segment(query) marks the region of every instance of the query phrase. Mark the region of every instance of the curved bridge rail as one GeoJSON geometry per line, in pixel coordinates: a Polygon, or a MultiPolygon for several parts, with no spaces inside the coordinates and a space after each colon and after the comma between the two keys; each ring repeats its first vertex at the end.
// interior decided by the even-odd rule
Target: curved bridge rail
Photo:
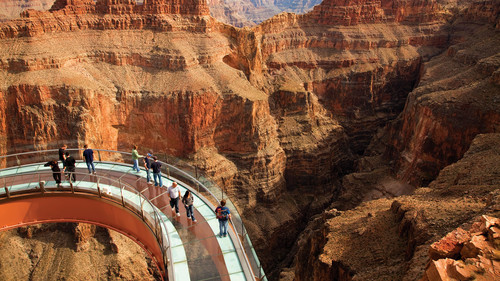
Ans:
{"type": "MultiPolygon", "coordinates": [[[[233,203],[217,185],[212,182],[195,168],[185,163],[181,160],[170,157],[166,157],[172,164],[162,161],[162,173],[173,180],[177,181],[187,188],[209,200],[208,205],[218,205],[219,199],[226,199],[227,205],[232,210],[232,214],[231,226],[239,238],[233,241],[239,245],[237,251],[241,253],[240,259],[252,273],[247,279],[267,280],[264,272],[252,244],[249,236],[242,222],[242,219],[233,203]]],[[[19,166],[19,172],[22,172],[22,166],[28,164],[45,162],[51,160],[57,160],[57,149],[50,150],[26,152],[2,156],[0,156],[0,168],[5,167],[19,166]]],[[[98,149],[94,149],[94,162],[111,163],[125,163],[130,166],[131,160],[131,153],[110,150],[98,149]]],[[[76,159],[82,160],[82,149],[67,149],[76,159]]],[[[137,177],[137,181],[145,180],[137,177]]]]}
{"type": "Polygon", "coordinates": [[[163,276],[174,276],[173,268],[169,262],[171,258],[170,238],[168,233],[162,225],[161,217],[154,205],[134,188],[121,181],[101,176],[78,173],[74,173],[79,180],[75,183],[69,182],[62,186],[58,187],[52,177],[52,171],[48,172],[41,172],[19,173],[2,177],[0,183],[0,213],[9,213],[9,216],[0,216],[0,230],[4,230],[32,224],[63,221],[86,222],[113,229],[127,236],[138,243],[153,259],[163,276]],[[8,201],[8,204],[1,204],[8,201]]]}

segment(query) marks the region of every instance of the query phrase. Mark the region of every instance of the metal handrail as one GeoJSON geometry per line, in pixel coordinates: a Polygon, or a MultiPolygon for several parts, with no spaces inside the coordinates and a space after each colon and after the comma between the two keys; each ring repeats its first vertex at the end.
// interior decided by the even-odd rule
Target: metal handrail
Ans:
{"type": "MultiPolygon", "coordinates": [[[[196,178],[179,168],[164,161],[158,160],[158,162],[162,163],[162,169],[166,171],[168,178],[178,179],[171,176],[171,170],[188,179],[197,187],[202,187],[205,192],[219,205],[220,201],[208,187],[196,178]]],[[[256,275],[248,258],[248,254],[246,252],[240,239],[236,239],[238,245],[243,252],[244,260],[249,270],[253,273],[254,277],[265,278],[265,274],[261,277],[261,267],[260,262],[253,252],[254,260],[259,268],[258,269],[259,276],[256,275]]],[[[16,157],[16,162],[20,167],[20,161],[19,156],[26,156],[24,155],[58,152],[58,149],[50,149],[48,150],[44,150],[24,152],[1,156],[0,157],[0,165],[3,158],[16,157]]],[[[97,152],[99,160],[94,162],[108,162],[106,161],[101,161],[101,153],[110,153],[122,155],[131,156],[133,153],[127,152],[103,149],[93,149],[94,152],[97,152]]],[[[234,208],[235,214],[240,219],[242,231],[241,236],[245,238],[250,247],[254,248],[249,240],[247,233],[240,216],[236,208],[234,208]]],[[[224,193],[222,189],[215,184],[211,184],[221,192],[223,198],[229,199],[224,193]]],[[[230,222],[233,227],[232,227],[238,237],[238,230],[233,220],[231,218],[230,222]]],[[[66,151],[82,151],[85,149],[79,148],[67,148],[66,151]]],[[[185,187],[190,189],[190,191],[200,191],[186,184],[185,187]]],[[[81,159],[83,155],[79,154],[78,158],[81,159]]],[[[194,169],[197,176],[198,176],[198,170],[194,169]]],[[[231,202],[233,206],[235,205],[231,202]]]]}
{"type": "MultiPolygon", "coordinates": [[[[146,197],[129,185],[115,179],[98,175],[92,175],[91,177],[96,178],[98,197],[103,198],[102,193],[99,187],[98,182],[102,179],[108,180],[108,185],[116,187],[120,189],[120,198],[116,197],[113,193],[103,197],[108,200],[118,198],[118,200],[111,200],[136,214],[146,225],[154,235],[160,247],[163,257],[162,261],[167,269],[167,274],[173,276],[174,276],[173,267],[168,261],[171,256],[170,237],[168,231],[162,231],[160,216],[155,208],[153,208],[153,222],[151,223],[144,215],[144,202],[148,202],[151,206],[155,206],[146,197]],[[140,199],[140,210],[132,208],[133,204],[125,204],[125,200],[123,192],[125,187],[129,187],[127,191],[131,192],[140,199]],[[163,240],[166,235],[167,241],[163,240]],[[117,184],[119,185],[113,185],[112,183],[117,184]]],[[[45,193],[49,191],[65,193],[69,192],[74,193],[75,191],[87,194],[96,195],[95,193],[87,189],[78,188],[71,184],[71,189],[65,189],[55,186],[52,188],[40,184],[42,181],[42,176],[46,176],[43,179],[51,179],[54,172],[50,171],[45,171],[43,172],[35,172],[21,173],[13,175],[4,176],[4,186],[6,193],[6,197],[0,196],[0,200],[19,196],[38,192],[45,193]],[[28,175],[38,175],[39,190],[27,189],[13,193],[8,189],[15,185],[6,186],[7,179],[14,178],[13,183],[15,182],[15,178],[28,175]]],[[[83,178],[91,176],[89,174],[76,172],[70,172],[69,174],[81,175],[83,178]]],[[[24,181],[17,184],[28,183],[24,181]]],[[[78,180],[82,181],[86,180],[78,180]]]]}

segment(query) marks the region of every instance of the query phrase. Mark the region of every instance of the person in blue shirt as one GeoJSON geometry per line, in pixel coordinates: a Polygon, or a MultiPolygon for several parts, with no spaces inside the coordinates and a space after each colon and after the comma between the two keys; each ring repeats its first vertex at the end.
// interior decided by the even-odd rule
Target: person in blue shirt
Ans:
{"type": "Polygon", "coordinates": [[[89,148],[87,144],[85,144],[84,147],[85,149],[83,153],[83,156],[85,160],[89,173],[90,174],[96,174],[95,167],[93,161],[94,160],[93,155],[93,150],[89,148]]]}
{"type": "Polygon", "coordinates": [[[220,205],[215,209],[216,216],[219,222],[220,233],[219,236],[222,237],[226,237],[227,235],[228,223],[231,218],[230,209],[225,206],[226,204],[226,200],[224,199],[220,201],[220,205]]]}

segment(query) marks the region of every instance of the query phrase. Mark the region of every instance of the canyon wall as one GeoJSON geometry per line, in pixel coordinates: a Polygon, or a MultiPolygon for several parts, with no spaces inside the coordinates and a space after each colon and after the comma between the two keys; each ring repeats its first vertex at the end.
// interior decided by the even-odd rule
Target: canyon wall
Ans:
{"type": "Polygon", "coordinates": [[[455,24],[451,39],[453,43],[446,52],[425,65],[424,72],[419,85],[409,96],[402,114],[387,129],[388,157],[396,160],[395,168],[400,178],[418,185],[425,184],[434,179],[442,168],[460,159],[468,148],[473,138],[480,133],[498,132],[500,128],[500,112],[498,70],[500,66],[498,47],[499,41],[498,32],[493,30],[491,25],[471,26],[461,21],[455,24]]]}
{"type": "MultiPolygon", "coordinates": [[[[448,238],[447,234],[457,228],[470,229],[481,215],[500,216],[499,167],[496,163],[500,160],[498,146],[500,135],[496,134],[477,135],[462,160],[443,169],[437,179],[432,182],[429,188],[420,188],[412,195],[402,196],[395,199],[380,199],[366,202],[353,209],[342,212],[331,209],[318,216],[310,223],[297,243],[298,250],[293,268],[282,271],[281,280],[421,280],[429,260],[437,260],[445,255],[456,258],[451,247],[458,247],[462,238],[448,238]],[[445,235],[444,242],[439,242],[445,235]]],[[[478,279],[485,275],[486,280],[491,273],[498,272],[498,266],[481,258],[488,268],[494,270],[487,273],[478,270],[475,274],[478,279]]],[[[436,275],[426,274],[429,280],[439,280],[436,275]]],[[[469,260],[469,264],[473,264],[474,260],[469,260]]],[[[473,244],[469,249],[475,249],[473,244]]]]}
{"type": "MultiPolygon", "coordinates": [[[[486,267],[473,260],[469,260],[478,270],[466,272],[461,268],[459,262],[439,261],[431,245],[456,228],[469,229],[480,215],[485,214],[498,217],[500,209],[498,203],[499,193],[498,162],[500,95],[498,80],[498,31],[496,22],[485,16],[471,17],[469,13],[474,10],[491,11],[480,7],[490,5],[490,1],[479,1],[456,17],[451,29],[450,44],[447,51],[422,64],[419,84],[409,95],[403,112],[375,135],[363,157],[358,160],[357,172],[344,177],[338,200],[330,208],[311,222],[296,245],[296,258],[291,268],[285,268],[281,274],[281,280],[421,280],[439,280],[435,272],[443,273],[442,267],[454,278],[458,278],[454,268],[465,274],[488,279],[497,271],[498,266],[493,261],[493,270],[483,256],[476,258],[487,263],[486,267]],[[392,180],[428,185],[396,199],[380,199],[372,201],[366,196],[376,190],[379,197],[393,198],[394,186],[384,186],[388,176],[392,180]],[[341,213],[332,207],[347,209],[341,213]]],[[[443,242],[447,248],[452,243],[460,243],[446,236],[443,242]]],[[[466,253],[464,257],[477,257],[466,253]]]]}

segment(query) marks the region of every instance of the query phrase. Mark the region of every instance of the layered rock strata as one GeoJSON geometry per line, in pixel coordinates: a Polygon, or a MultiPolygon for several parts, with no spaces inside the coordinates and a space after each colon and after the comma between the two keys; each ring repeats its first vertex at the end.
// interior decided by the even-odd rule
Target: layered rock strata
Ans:
{"type": "Polygon", "coordinates": [[[376,130],[388,121],[396,117],[398,112],[403,108],[406,97],[419,80],[422,59],[436,55],[447,42],[448,35],[439,23],[431,23],[415,26],[392,23],[387,24],[359,25],[354,27],[314,26],[310,23],[309,14],[300,17],[290,14],[282,14],[258,26],[258,31],[247,36],[257,36],[256,46],[248,50],[240,50],[252,53],[244,56],[248,61],[233,64],[247,65],[250,80],[260,84],[269,92],[274,92],[283,84],[297,84],[317,95],[320,102],[345,129],[350,141],[351,147],[356,153],[362,154],[376,130]],[[261,79],[261,72],[268,79],[261,79]]]}
{"type": "Polygon", "coordinates": [[[456,32],[452,33],[452,44],[447,51],[425,65],[424,73],[418,87],[409,96],[402,114],[388,127],[387,140],[389,148],[386,152],[389,158],[396,159],[395,168],[400,178],[415,184],[426,184],[437,176],[438,172],[445,166],[459,160],[468,148],[473,138],[480,133],[498,132],[500,128],[500,111],[498,70],[500,66],[498,47],[500,42],[497,30],[492,30],[491,25],[480,25],[473,28],[464,23],[459,22],[454,27],[456,32]]]}

